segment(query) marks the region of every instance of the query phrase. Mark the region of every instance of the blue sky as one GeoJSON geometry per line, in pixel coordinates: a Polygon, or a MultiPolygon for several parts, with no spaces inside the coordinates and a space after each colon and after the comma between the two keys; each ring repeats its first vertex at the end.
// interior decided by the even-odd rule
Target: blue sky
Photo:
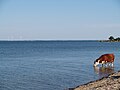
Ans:
{"type": "Polygon", "coordinates": [[[107,39],[111,34],[115,37],[120,37],[120,1],[118,0],[0,0],[0,40],[51,40],[92,40],[107,39]]]}

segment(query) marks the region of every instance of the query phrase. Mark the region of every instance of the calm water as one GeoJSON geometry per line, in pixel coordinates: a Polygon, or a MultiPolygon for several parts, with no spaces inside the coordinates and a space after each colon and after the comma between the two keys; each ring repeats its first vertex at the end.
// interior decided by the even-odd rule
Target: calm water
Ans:
{"type": "Polygon", "coordinates": [[[95,80],[115,71],[120,70],[120,43],[118,42],[111,42],[113,43],[107,42],[86,41],[0,41],[0,90],[63,90],[70,87],[74,87],[92,80],[95,80]],[[115,60],[115,67],[113,68],[98,68],[100,67],[93,68],[93,64],[94,60],[104,53],[114,53],[116,57],[115,60]]]}

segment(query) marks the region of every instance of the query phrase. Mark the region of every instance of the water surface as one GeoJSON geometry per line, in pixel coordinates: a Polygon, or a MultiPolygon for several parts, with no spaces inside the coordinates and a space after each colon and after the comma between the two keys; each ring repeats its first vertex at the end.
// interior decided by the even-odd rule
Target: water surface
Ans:
{"type": "Polygon", "coordinates": [[[119,70],[120,66],[120,43],[118,42],[107,42],[87,41],[0,41],[0,90],[63,90],[70,87],[74,87],[81,84],[88,82],[92,80],[95,80],[118,70],[119,70]],[[96,67],[98,68],[93,68],[93,61],[101,55],[107,53],[114,53],[116,57],[115,60],[115,64],[114,68],[102,68],[96,67]]]}

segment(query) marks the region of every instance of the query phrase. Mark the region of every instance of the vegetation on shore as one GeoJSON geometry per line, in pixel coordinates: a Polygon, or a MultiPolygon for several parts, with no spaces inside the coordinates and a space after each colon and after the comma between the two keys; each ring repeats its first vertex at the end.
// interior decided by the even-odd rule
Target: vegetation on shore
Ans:
{"type": "Polygon", "coordinates": [[[100,42],[120,42],[120,37],[115,38],[112,36],[111,36],[107,39],[109,40],[100,40],[100,42]]]}

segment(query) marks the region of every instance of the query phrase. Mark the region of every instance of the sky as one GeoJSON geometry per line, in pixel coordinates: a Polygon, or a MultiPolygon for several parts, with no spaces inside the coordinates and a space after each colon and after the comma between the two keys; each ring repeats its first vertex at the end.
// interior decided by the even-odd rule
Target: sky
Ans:
{"type": "Polygon", "coordinates": [[[0,40],[97,40],[108,39],[111,35],[115,37],[120,37],[120,1],[118,0],[0,0],[0,40]]]}

